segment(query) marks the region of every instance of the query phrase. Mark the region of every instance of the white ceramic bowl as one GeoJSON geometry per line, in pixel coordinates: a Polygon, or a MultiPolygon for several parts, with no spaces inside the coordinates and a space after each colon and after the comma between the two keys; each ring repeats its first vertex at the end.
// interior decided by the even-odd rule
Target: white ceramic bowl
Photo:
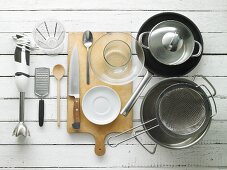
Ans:
{"type": "Polygon", "coordinates": [[[121,105],[120,97],[119,96],[113,89],[106,86],[98,86],[91,88],[84,96],[82,102],[82,106],[83,112],[86,118],[90,121],[95,124],[102,125],[108,124],[115,120],[119,114],[120,113],[121,105]]]}

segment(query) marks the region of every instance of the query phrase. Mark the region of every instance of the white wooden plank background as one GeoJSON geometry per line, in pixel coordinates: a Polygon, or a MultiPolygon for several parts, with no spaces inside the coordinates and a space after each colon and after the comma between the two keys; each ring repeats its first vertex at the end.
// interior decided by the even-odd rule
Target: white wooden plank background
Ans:
{"type": "MultiPolygon", "coordinates": [[[[128,0],[63,0],[0,0],[0,169],[8,169],[12,170],[25,169],[43,170],[64,169],[105,170],[103,169],[122,170],[128,168],[135,170],[138,169],[144,170],[149,169],[157,170],[162,169],[175,169],[179,170],[186,169],[201,169],[212,170],[227,169],[227,82],[227,50],[226,46],[227,38],[227,0],[208,0],[204,1],[192,0],[128,0]],[[218,108],[218,114],[214,119],[208,132],[204,139],[194,146],[190,148],[176,151],[158,147],[156,154],[152,156],[147,153],[140,147],[136,141],[129,141],[114,149],[107,146],[106,156],[98,157],[94,154],[94,140],[89,134],[75,134],[71,135],[66,132],[67,109],[66,92],[67,73],[63,78],[61,86],[62,90],[61,99],[61,128],[57,128],[56,123],[56,82],[51,72],[51,86],[49,96],[45,99],[46,105],[45,123],[44,127],[40,128],[37,121],[38,115],[38,98],[33,94],[34,74],[34,68],[44,66],[52,69],[55,64],[60,63],[67,69],[67,35],[65,41],[65,47],[61,55],[54,57],[47,56],[41,51],[33,52],[31,56],[31,75],[30,82],[26,96],[25,116],[26,122],[31,132],[31,137],[24,140],[13,137],[11,135],[18,118],[18,93],[14,82],[13,57],[15,45],[11,37],[16,33],[21,32],[25,32],[30,35],[34,25],[42,19],[47,18],[56,18],[62,21],[66,29],[67,33],[71,31],[83,31],[87,29],[94,31],[131,31],[135,37],[138,29],[145,20],[159,12],[171,11],[180,13],[187,16],[194,21],[201,31],[204,39],[204,54],[202,59],[198,66],[185,77],[189,79],[196,74],[201,74],[205,76],[213,83],[217,90],[216,100],[218,108]]],[[[161,77],[155,77],[151,81],[135,105],[134,110],[134,125],[140,124],[140,107],[143,97],[147,90],[162,79],[161,77]]],[[[142,142],[147,146],[152,148],[155,144],[145,135],[140,137],[142,142]]],[[[134,89],[141,80],[144,73],[144,71],[134,83],[134,89]]],[[[198,84],[203,81],[199,77],[198,84]]]]}

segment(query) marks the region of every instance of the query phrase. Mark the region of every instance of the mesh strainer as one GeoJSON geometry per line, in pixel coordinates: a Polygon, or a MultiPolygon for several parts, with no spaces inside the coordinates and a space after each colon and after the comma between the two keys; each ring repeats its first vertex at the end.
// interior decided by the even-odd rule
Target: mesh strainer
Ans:
{"type": "Polygon", "coordinates": [[[116,147],[124,142],[134,138],[151,154],[155,153],[156,148],[157,144],[167,148],[175,149],[179,149],[186,148],[193,145],[199,141],[206,133],[208,129],[212,119],[211,118],[217,114],[217,109],[214,97],[216,95],[216,91],[214,87],[205,77],[200,75],[201,76],[195,76],[193,81],[188,80],[187,79],[175,78],[168,79],[161,82],[152,87],[146,95],[142,103],[141,110],[141,120],[142,124],[138,125],[119,134],[111,136],[107,139],[107,144],[112,147],[116,147]],[[157,143],[152,151],[147,148],[139,141],[140,140],[136,137],[145,133],[147,133],[150,138],[156,143],[157,143]],[[210,85],[213,93],[203,84],[199,85],[193,82],[196,77],[201,77],[206,83],[210,85]],[[114,141],[124,134],[129,132],[133,130],[136,130],[132,136],[119,141],[114,143],[114,141]],[[145,129],[142,130],[138,130],[141,126],[145,129]]]}
{"type": "Polygon", "coordinates": [[[186,138],[190,137],[196,133],[200,133],[205,130],[208,124],[212,114],[211,106],[208,98],[205,92],[198,86],[194,86],[190,84],[184,83],[180,83],[169,86],[165,89],[160,95],[156,103],[156,117],[158,121],[159,125],[165,132],[174,137],[179,138],[186,138]]]}

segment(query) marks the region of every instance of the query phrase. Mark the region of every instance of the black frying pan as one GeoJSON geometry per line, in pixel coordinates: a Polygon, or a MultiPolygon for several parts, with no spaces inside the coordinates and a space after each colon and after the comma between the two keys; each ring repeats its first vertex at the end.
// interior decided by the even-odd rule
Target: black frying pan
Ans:
{"type": "MultiPolygon", "coordinates": [[[[126,116],[129,112],[139,96],[142,92],[151,78],[154,74],[165,77],[176,77],[184,75],[188,73],[196,67],[200,60],[202,56],[202,51],[200,57],[191,57],[185,62],[179,65],[166,65],[161,63],[155,59],[148,49],[143,49],[145,57],[145,67],[147,70],[147,72],[144,77],[142,81],[135,91],[130,99],[123,109],[122,108],[121,114],[125,115],[126,116]]],[[[195,40],[199,42],[202,46],[202,50],[203,50],[203,41],[202,36],[197,26],[189,19],[181,14],[169,12],[164,12],[166,13],[161,13],[153,16],[146,21],[145,22],[141,27],[137,35],[137,41],[141,33],[151,31],[154,26],[163,21],[168,20],[175,20],[180,22],[187,26],[191,31],[193,34],[195,40]]],[[[196,45],[193,53],[194,53],[198,51],[198,47],[196,45]]],[[[144,42],[145,45],[148,42],[144,42]]]]}

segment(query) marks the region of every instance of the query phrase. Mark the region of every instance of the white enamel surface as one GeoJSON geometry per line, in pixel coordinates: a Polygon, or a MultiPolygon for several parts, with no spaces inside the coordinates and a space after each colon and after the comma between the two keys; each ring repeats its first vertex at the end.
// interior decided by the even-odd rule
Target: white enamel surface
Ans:
{"type": "Polygon", "coordinates": [[[93,123],[97,124],[102,125],[110,123],[116,119],[120,111],[121,106],[121,102],[119,97],[117,93],[112,89],[108,87],[104,86],[98,86],[91,89],[84,95],[82,103],[82,107],[84,114],[87,119],[93,123]]]}

